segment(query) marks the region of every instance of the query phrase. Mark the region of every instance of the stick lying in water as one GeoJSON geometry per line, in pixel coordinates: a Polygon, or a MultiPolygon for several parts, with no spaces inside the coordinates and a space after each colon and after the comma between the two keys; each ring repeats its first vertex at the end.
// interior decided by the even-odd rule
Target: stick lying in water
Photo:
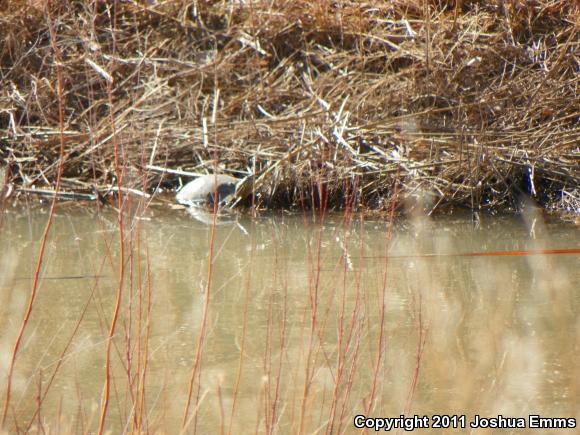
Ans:
{"type": "MultiPolygon", "coordinates": [[[[526,256],[535,255],[580,254],[580,249],[572,248],[567,249],[546,249],[503,251],[482,252],[478,252],[450,254],[429,254],[407,255],[393,255],[388,257],[393,259],[404,258],[415,258],[438,257],[483,257],[506,256],[526,256]]],[[[365,256],[362,258],[384,258],[381,256],[365,256]]]]}
{"type": "MultiPolygon", "coordinates": [[[[93,201],[97,199],[97,195],[93,194],[88,194],[76,192],[67,192],[59,191],[58,195],[60,199],[69,200],[84,200],[93,201]]],[[[46,196],[52,197],[56,196],[56,190],[41,189],[17,188],[17,191],[29,194],[41,195],[46,196]]]]}
{"type": "MultiPolygon", "coordinates": [[[[109,276],[101,275],[67,275],[63,276],[50,276],[40,278],[43,280],[67,280],[88,279],[95,279],[110,278],[109,276]]],[[[17,277],[13,280],[31,280],[33,277],[17,277]]]]}
{"type": "Polygon", "coordinates": [[[517,256],[540,255],[569,254],[580,254],[580,249],[574,249],[547,249],[525,250],[506,251],[484,252],[478,252],[458,254],[449,254],[449,255],[477,257],[484,256],[517,256]]]}

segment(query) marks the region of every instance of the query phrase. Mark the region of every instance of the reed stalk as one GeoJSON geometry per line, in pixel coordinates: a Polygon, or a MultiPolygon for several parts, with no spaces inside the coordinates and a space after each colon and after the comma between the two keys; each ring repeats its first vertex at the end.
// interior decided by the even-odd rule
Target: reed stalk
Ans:
{"type": "MultiPolygon", "coordinates": [[[[48,18],[48,25],[50,32],[50,38],[54,59],[56,65],[58,100],[58,113],[60,136],[59,134],[60,146],[59,161],[55,187],[55,194],[52,200],[50,209],[47,220],[41,240],[30,294],[25,312],[23,318],[12,352],[8,370],[5,394],[5,399],[0,426],[0,430],[4,430],[10,406],[12,379],[17,358],[23,338],[29,322],[37,295],[40,281],[40,275],[44,259],[45,251],[58,201],[58,196],[60,191],[65,158],[64,111],[64,89],[60,59],[61,59],[56,30],[52,17],[49,13],[48,18]]],[[[38,412],[42,403],[38,401],[38,412]]]]}

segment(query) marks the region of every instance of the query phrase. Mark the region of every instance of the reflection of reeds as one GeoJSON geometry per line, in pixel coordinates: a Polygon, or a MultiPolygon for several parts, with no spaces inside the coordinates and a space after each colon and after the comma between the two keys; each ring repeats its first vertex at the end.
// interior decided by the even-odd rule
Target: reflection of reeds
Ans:
{"type": "MultiPolygon", "coordinates": [[[[82,432],[98,430],[103,404],[99,399],[105,380],[106,347],[110,340],[110,396],[104,430],[143,432],[179,432],[188,400],[185,432],[332,433],[351,432],[353,415],[394,416],[460,410],[464,413],[519,413],[523,410],[570,413],[573,393],[565,385],[573,374],[576,308],[570,281],[575,275],[573,254],[540,256],[549,229],[531,214],[525,223],[507,228],[538,256],[448,255],[486,249],[493,255],[508,247],[498,229],[466,230],[453,221],[444,227],[418,215],[410,218],[408,231],[384,222],[368,223],[352,215],[304,214],[303,219],[253,224],[249,236],[232,226],[207,227],[174,215],[167,225],[140,219],[128,199],[125,239],[126,254],[125,283],[116,332],[109,340],[110,325],[117,302],[119,245],[117,216],[104,213],[100,219],[103,230],[108,222],[116,231],[81,234],[90,249],[89,235],[103,246],[95,268],[100,277],[86,293],[77,288],[79,307],[53,300],[59,280],[46,279],[36,301],[28,332],[41,322],[47,341],[31,335],[15,366],[16,384],[5,428],[11,430],[82,432]],[[82,339],[89,330],[93,336],[92,344],[82,339]],[[66,312],[73,312],[65,321],[54,321],[66,312]],[[562,397],[559,406],[551,402],[552,395],[562,397]],[[466,235],[475,239],[462,244],[466,235]],[[24,378],[27,387],[17,386],[24,378]]],[[[66,216],[54,216],[53,233],[61,235],[66,216]]]]}

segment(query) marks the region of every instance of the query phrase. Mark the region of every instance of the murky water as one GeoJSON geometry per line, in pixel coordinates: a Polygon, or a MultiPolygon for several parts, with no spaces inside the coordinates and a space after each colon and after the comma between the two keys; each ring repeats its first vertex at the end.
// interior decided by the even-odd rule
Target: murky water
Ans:
{"type": "MultiPolygon", "coordinates": [[[[528,416],[579,418],[580,258],[578,254],[473,256],[464,254],[580,247],[579,228],[529,218],[484,218],[476,228],[469,218],[445,218],[402,221],[391,228],[380,220],[346,220],[340,215],[327,215],[322,223],[309,214],[220,221],[213,236],[213,266],[209,261],[212,227],[180,211],[151,210],[140,219],[125,221],[124,275],[119,319],[111,352],[112,384],[106,427],[116,433],[138,429],[176,434],[181,428],[193,373],[191,401],[186,416],[187,432],[210,433],[354,433],[353,419],[357,414],[376,417],[427,416],[432,427],[436,413],[465,418],[466,433],[475,416],[525,418],[527,427],[517,433],[551,433],[529,427],[528,416]]],[[[15,365],[7,429],[43,428],[55,432],[81,432],[97,429],[105,374],[105,346],[120,282],[120,245],[116,214],[62,211],[55,217],[40,274],[38,293],[15,365]]],[[[27,213],[7,211],[0,234],[0,406],[4,404],[7,373],[13,347],[26,308],[47,214],[39,210],[27,213]]],[[[442,433],[450,430],[432,428],[421,432],[442,433]]]]}

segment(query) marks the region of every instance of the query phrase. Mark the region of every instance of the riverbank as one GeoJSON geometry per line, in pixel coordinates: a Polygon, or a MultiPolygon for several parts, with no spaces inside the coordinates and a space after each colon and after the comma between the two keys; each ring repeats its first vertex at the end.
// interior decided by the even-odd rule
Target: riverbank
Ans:
{"type": "Polygon", "coordinates": [[[516,210],[524,197],[531,197],[548,209],[580,215],[580,126],[578,8],[573,2],[422,2],[399,1],[373,5],[345,2],[104,2],[54,3],[49,11],[34,2],[12,1],[0,6],[0,22],[4,42],[0,50],[0,154],[3,176],[2,195],[13,198],[36,191],[54,192],[61,171],[60,190],[79,199],[104,200],[120,191],[141,196],[174,189],[190,178],[179,178],[180,173],[204,174],[216,171],[240,177],[253,175],[249,203],[261,208],[317,207],[389,210],[394,202],[419,200],[427,212],[454,207],[500,211],[516,210]]]}

